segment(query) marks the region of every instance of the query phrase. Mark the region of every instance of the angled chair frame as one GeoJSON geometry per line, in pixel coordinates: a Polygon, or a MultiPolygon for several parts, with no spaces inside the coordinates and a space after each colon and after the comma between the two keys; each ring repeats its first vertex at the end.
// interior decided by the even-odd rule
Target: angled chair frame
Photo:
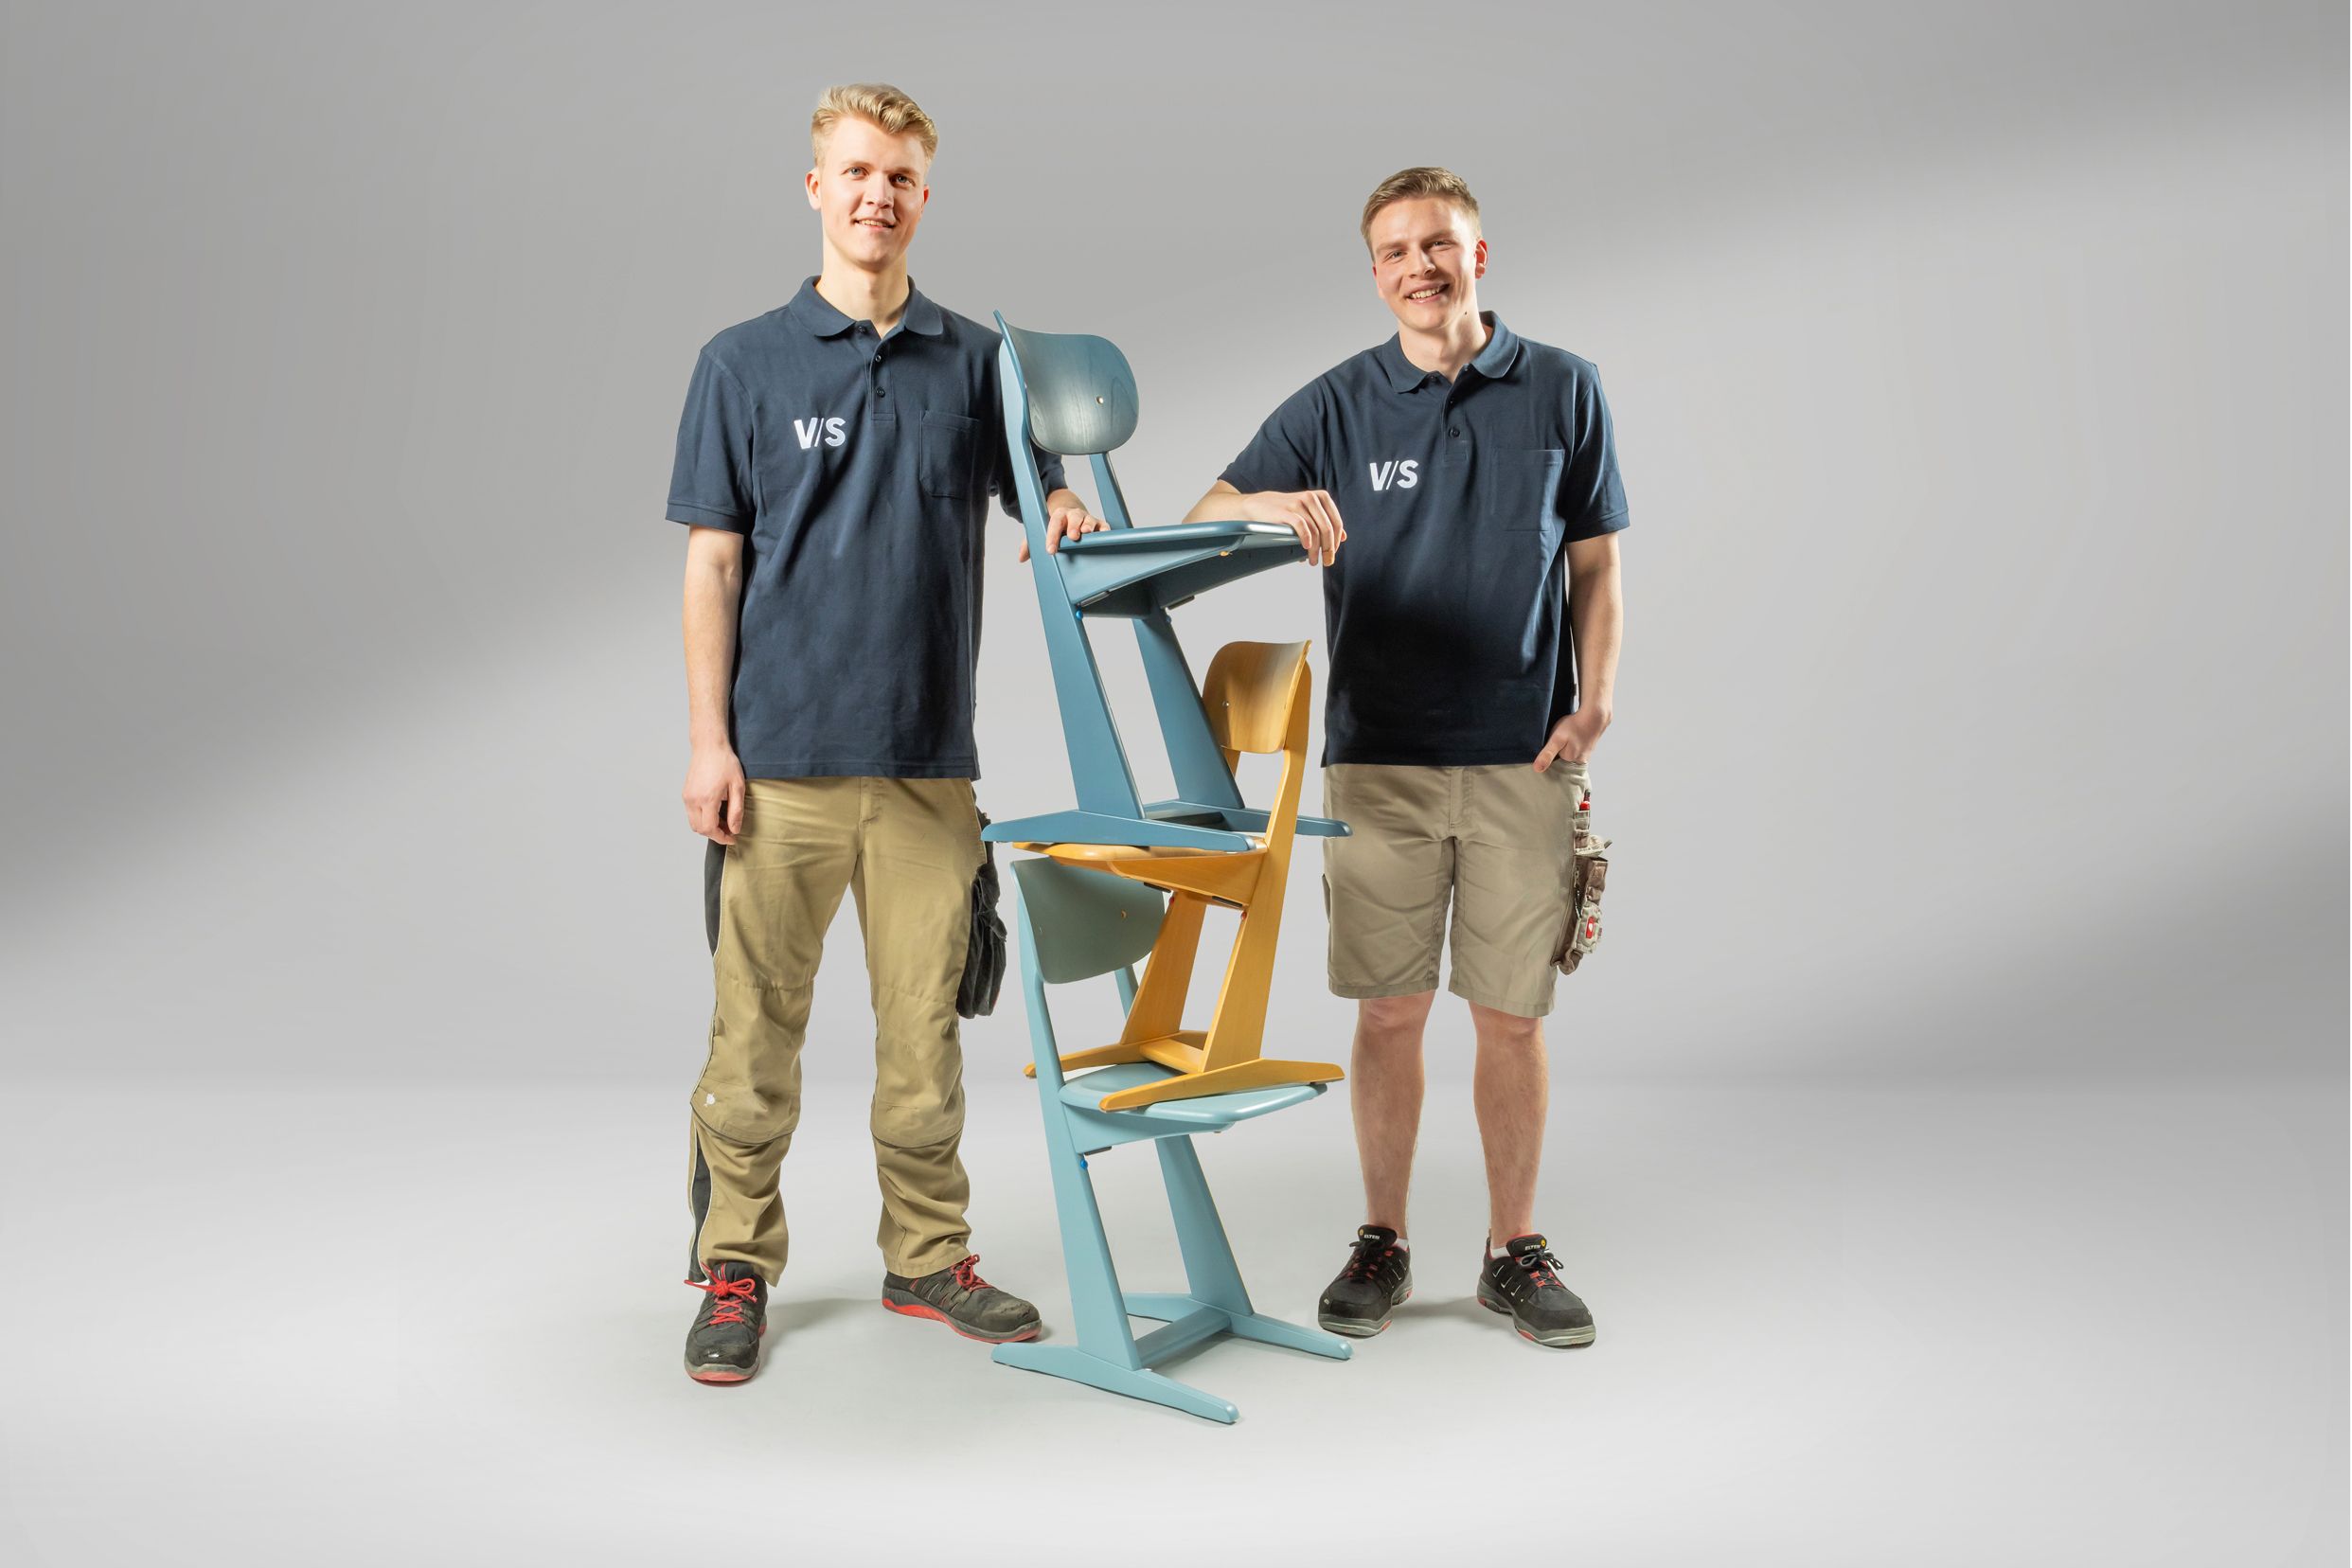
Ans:
{"type": "MultiPolygon", "coordinates": [[[[1135,528],[1109,456],[1136,428],[1137,396],[1131,369],[1116,347],[1099,336],[1030,332],[1013,327],[1001,315],[1000,382],[1009,454],[1078,803],[1078,809],[993,824],[985,835],[994,841],[1152,846],[1207,850],[1247,850],[1249,835],[1265,831],[1268,814],[1245,805],[1212,730],[1168,613],[1208,588],[1304,558],[1289,528],[1238,521],[1135,528]],[[1131,620],[1178,793],[1169,800],[1143,803],[1084,627],[1090,617],[1131,620]],[[1031,444],[1064,456],[1087,458],[1108,529],[1066,541],[1048,554],[1043,485],[1031,444]]],[[[1345,834],[1345,826],[1324,818],[1300,817],[1295,830],[1311,835],[1345,834]]]]}
{"type": "Polygon", "coordinates": [[[1338,1360],[1352,1354],[1345,1339],[1257,1313],[1250,1300],[1190,1138],[1312,1099],[1324,1092],[1320,1084],[1295,1083],[1104,1113],[1095,1101],[1106,1080],[1137,1085],[1166,1076],[1169,1069],[1145,1060],[1109,1066],[1076,1079],[1064,1078],[1044,987],[1113,975],[1131,1007],[1139,992],[1130,966],[1152,947],[1164,916],[1160,893],[1131,881],[1044,860],[1022,860],[1012,867],[1019,889],[1018,943],[1037,1080],[1078,1342],[1000,1345],[992,1354],[999,1363],[1069,1379],[1221,1422],[1237,1419],[1235,1404],[1151,1369],[1154,1364],[1220,1335],[1260,1341],[1338,1360]],[[1188,1287],[1181,1293],[1128,1292],[1120,1285],[1089,1172],[1087,1157],[1139,1140],[1155,1143],[1188,1287]],[[1136,1339],[1129,1321],[1138,1316],[1165,1326],[1136,1339]]]}

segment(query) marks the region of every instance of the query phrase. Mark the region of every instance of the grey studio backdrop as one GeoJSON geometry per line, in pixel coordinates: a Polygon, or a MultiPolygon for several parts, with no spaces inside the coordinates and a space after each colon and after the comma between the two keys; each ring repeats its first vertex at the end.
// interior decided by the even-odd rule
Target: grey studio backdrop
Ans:
{"type": "MultiPolygon", "coordinates": [[[[1143,521],[1173,521],[1290,390],[1388,331],[1354,227],[1370,184],[1413,162],[1459,169],[1486,204],[1488,307],[1600,365],[1616,416],[1630,503],[1627,660],[1595,787],[1616,853],[1609,940],[1555,1015],[1555,1114],[1614,1084],[1688,1091],[1863,1092],[1791,1153],[1857,1131],[1904,1159],[1871,1095],[2045,1094],[2098,1123],[2106,1089],[2167,1095],[2164,1139],[2197,1146],[2199,1104],[2257,1084],[2320,1112],[2277,1132],[2299,1152],[2250,1203],[2296,1256],[2309,1393],[2265,1417],[2294,1457],[2277,1506],[2342,1541],[2345,953],[2345,18],[2327,5],[1366,6],[1161,8],[9,6],[0,71],[8,746],[0,953],[9,1125],[127,1137],[233,1091],[361,1107],[445,1094],[595,1165],[534,1109],[590,1086],[631,1093],[614,1147],[658,1144],[667,1183],[707,1006],[697,852],[676,800],[686,757],[676,610],[684,531],[660,519],[676,416],[697,346],[781,301],[818,260],[800,180],[808,104],[827,81],[882,78],[913,91],[944,130],[914,276],[953,309],[1118,341],[1142,385],[1141,433],[1119,462],[1143,521]]],[[[1067,801],[1067,770],[1017,529],[1000,517],[989,557],[979,722],[983,807],[1007,815],[1067,801]]],[[[811,1022],[809,1121],[862,1122],[871,1025],[846,903],[811,1022]]],[[[1270,1032],[1293,1055],[1344,1050],[1346,1012],[1322,990],[1323,916],[1310,853],[1292,887],[1270,1032]]],[[[1322,687],[1320,596],[1303,566],[1227,588],[1178,615],[1198,656],[1232,637],[1313,637],[1322,687]]],[[[1005,1078],[1027,1050],[1015,998],[966,1032],[971,1078],[1005,1078]]],[[[602,1238],[632,1268],[672,1268],[668,1208],[602,1238]]],[[[1440,1089],[1468,1077],[1468,1021],[1441,1003],[1430,1052],[1440,1089]]],[[[1102,637],[1133,739],[1149,737],[1131,650],[1102,637]]],[[[2005,1155],[1964,1138],[1937,1149],[1955,1184],[2005,1155]]],[[[1465,1122],[1423,1156],[1476,1180],[1465,1122]]],[[[19,1243],[42,1223],[21,1189],[5,1211],[19,1243]]],[[[1013,1137],[1033,1108],[974,1096],[1013,1137]]],[[[662,1357],[687,1307],[661,1297],[662,1357]]],[[[1353,1218],[1317,1212],[1319,1250],[1353,1218]]]]}

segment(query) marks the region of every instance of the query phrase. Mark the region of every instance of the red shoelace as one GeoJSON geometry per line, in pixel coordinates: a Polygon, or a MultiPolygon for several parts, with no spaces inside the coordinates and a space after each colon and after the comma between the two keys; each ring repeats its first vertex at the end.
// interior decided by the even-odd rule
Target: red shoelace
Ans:
{"type": "Polygon", "coordinates": [[[980,1255],[973,1254],[967,1256],[953,1266],[955,1282],[965,1291],[974,1292],[993,1288],[977,1274],[976,1268],[980,1255]]]}
{"type": "Polygon", "coordinates": [[[1376,1252],[1368,1244],[1359,1243],[1343,1271],[1342,1278],[1353,1281],[1369,1281],[1373,1276],[1379,1264],[1394,1256],[1396,1250],[1393,1244],[1376,1252]]]}
{"type": "Polygon", "coordinates": [[[747,1323],[741,1310],[756,1294],[757,1284],[756,1277],[748,1276],[731,1281],[715,1277],[707,1283],[698,1283],[689,1279],[686,1283],[712,1295],[718,1301],[708,1321],[711,1325],[747,1323]]]}

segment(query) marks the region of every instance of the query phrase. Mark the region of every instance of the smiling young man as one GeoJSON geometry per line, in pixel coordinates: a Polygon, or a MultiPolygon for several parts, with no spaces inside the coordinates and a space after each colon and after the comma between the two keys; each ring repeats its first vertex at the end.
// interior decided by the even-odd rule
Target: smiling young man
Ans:
{"type": "Polygon", "coordinates": [[[1359,1003],[1349,1082],[1367,1209],[1347,1260],[1320,1301],[1319,1322],[1340,1333],[1377,1334],[1412,1289],[1405,1204],[1423,1095],[1422,1045],[1451,907],[1452,990],[1468,1001],[1478,1043],[1473,1088],[1489,1194],[1489,1229],[1476,1293],[1528,1338],[1548,1346],[1590,1344],[1595,1328],[1532,1220],[1549,1086],[1541,1020],[1550,1009],[1569,904],[1573,811],[1590,792],[1586,762],[1611,720],[1622,615],[1615,534],[1628,525],[1608,411],[1593,364],[1515,334],[1476,299],[1488,258],[1476,203],[1463,181],[1444,169],[1414,168],[1381,183],[1362,215],[1376,290],[1399,325],[1397,335],[1338,365],[1283,402],[1187,518],[1278,522],[1292,527],[1324,571],[1328,652],[1325,812],[1350,824],[1351,837],[1325,840],[1331,990],[1359,1003]]]}
{"type": "MultiPolygon", "coordinates": [[[[785,306],[720,333],[700,352],[681,420],[668,517],[688,526],[684,616],[692,755],[683,795],[689,828],[722,848],[708,1060],[691,1095],[691,1282],[706,1292],[686,1339],[686,1370],[700,1382],[739,1382],[757,1369],[767,1299],[788,1258],[778,1172],[799,1116],[800,1057],[823,937],[846,890],[860,914],[876,1029],[871,1130],[882,1199],[882,1303],[988,1342],[1033,1337],[1036,1310],[978,1277],[969,1244],[957,989],[967,953],[971,886],[983,857],[972,791],[982,534],[991,490],[1014,507],[996,385],[997,334],[932,302],[913,287],[905,258],[926,207],[936,127],[903,92],[872,84],[830,88],[813,113],[807,199],[820,218],[824,267],[785,306]]],[[[1058,462],[1040,454],[1051,490],[1049,542],[1103,526],[1060,482],[1058,462]]]]}

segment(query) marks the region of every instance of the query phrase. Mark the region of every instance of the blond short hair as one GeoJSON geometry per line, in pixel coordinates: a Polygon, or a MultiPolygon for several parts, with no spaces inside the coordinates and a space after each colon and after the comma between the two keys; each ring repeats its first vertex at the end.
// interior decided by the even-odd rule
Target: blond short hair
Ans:
{"type": "Polygon", "coordinates": [[[1452,202],[1467,215],[1474,236],[1482,235],[1478,204],[1464,180],[1447,169],[1432,166],[1407,168],[1384,179],[1374,188],[1363,208],[1359,230],[1368,246],[1370,224],[1381,210],[1397,202],[1421,198],[1434,198],[1452,202]]]}
{"type": "Polygon", "coordinates": [[[894,86],[882,83],[853,83],[829,87],[820,97],[811,120],[812,161],[821,165],[827,141],[841,119],[853,117],[867,120],[891,136],[913,134],[918,139],[927,161],[935,156],[938,135],[935,124],[912,98],[894,86]]]}

